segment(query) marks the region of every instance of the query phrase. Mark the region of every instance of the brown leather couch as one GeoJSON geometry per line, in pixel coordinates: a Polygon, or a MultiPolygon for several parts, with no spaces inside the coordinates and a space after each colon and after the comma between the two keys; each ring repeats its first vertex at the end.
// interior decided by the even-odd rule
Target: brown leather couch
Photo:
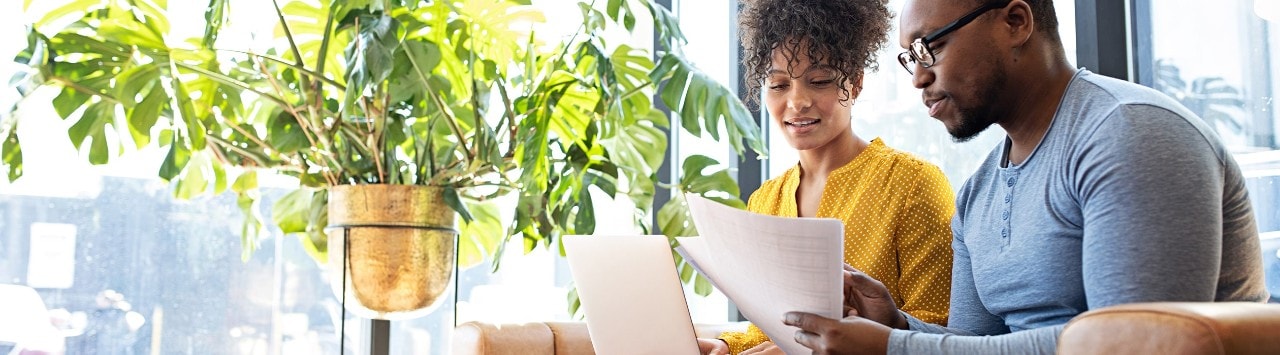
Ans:
{"type": "Polygon", "coordinates": [[[1084,313],[1072,320],[1059,337],[1057,353],[1066,355],[1081,354],[1280,354],[1280,304],[1232,302],[1228,303],[1144,303],[1113,306],[1084,313]]]}
{"type": "MultiPolygon", "coordinates": [[[[453,335],[452,352],[456,355],[487,354],[500,355],[514,354],[529,355],[586,355],[595,354],[589,336],[586,323],[580,322],[542,322],[498,325],[474,322],[468,322],[457,326],[453,335]]],[[[746,331],[747,322],[717,324],[695,324],[695,332],[698,337],[707,338],[714,338],[724,331],[746,331]]]]}
{"type": "MultiPolygon", "coordinates": [[[[1058,354],[1280,354],[1280,305],[1253,303],[1144,303],[1116,306],[1087,312],[1073,319],[1059,336],[1058,354]]],[[[585,323],[575,322],[555,322],[501,325],[470,322],[457,326],[453,338],[453,354],[502,354],[563,355],[594,354],[585,323]]],[[[746,329],[744,323],[695,326],[699,337],[715,338],[721,331],[746,329]]]]}

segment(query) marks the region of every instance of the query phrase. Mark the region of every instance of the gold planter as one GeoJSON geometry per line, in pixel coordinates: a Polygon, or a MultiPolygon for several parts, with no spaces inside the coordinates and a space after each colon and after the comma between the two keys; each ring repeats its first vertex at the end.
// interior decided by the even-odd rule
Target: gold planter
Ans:
{"type": "Polygon", "coordinates": [[[435,308],[451,285],[454,270],[457,236],[454,221],[455,212],[443,202],[442,188],[422,186],[374,184],[370,185],[338,185],[329,187],[329,224],[324,231],[328,234],[330,282],[339,298],[344,300],[347,309],[362,317],[389,320],[409,319],[425,315],[435,308]]]}

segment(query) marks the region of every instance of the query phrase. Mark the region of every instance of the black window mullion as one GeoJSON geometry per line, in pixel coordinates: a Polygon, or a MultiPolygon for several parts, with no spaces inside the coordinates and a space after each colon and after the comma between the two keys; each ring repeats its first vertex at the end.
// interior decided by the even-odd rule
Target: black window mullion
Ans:
{"type": "MultiPolygon", "coordinates": [[[[730,78],[737,95],[743,100],[752,116],[752,120],[758,125],[764,138],[764,146],[769,147],[768,125],[763,121],[764,116],[759,105],[754,103],[752,98],[745,96],[749,92],[748,83],[742,76],[748,69],[741,65],[741,59],[744,50],[738,38],[737,17],[742,4],[733,0],[729,0],[732,4],[737,3],[729,10],[729,36],[730,49],[726,56],[725,66],[730,69],[730,78]]],[[[731,153],[732,157],[728,163],[734,173],[740,192],[740,198],[745,201],[756,191],[767,178],[767,158],[763,159],[754,151],[749,148],[740,156],[731,153]]],[[[731,300],[728,305],[728,311],[729,321],[743,321],[747,320],[731,300]]]]}
{"type": "Polygon", "coordinates": [[[1077,64],[1096,73],[1124,80],[1131,80],[1129,69],[1128,39],[1127,22],[1129,15],[1126,9],[1126,1],[1106,0],[1076,0],[1077,64]]]}
{"type": "MultiPolygon", "coordinates": [[[[679,136],[677,132],[681,129],[681,121],[672,117],[670,108],[666,106],[659,95],[663,88],[659,87],[655,92],[651,102],[668,118],[669,128],[664,131],[668,143],[665,149],[663,162],[657,173],[658,186],[655,186],[655,193],[652,208],[651,223],[652,229],[650,233],[657,234],[661,233],[657,211],[671,199],[671,190],[662,186],[664,184],[671,184],[677,181],[677,174],[674,170],[673,162],[679,160],[678,151],[679,136]]],[[[659,49],[669,46],[670,44],[662,43],[658,31],[653,31],[653,45],[654,61],[657,62],[660,58],[659,49]]],[[[656,4],[669,10],[673,9],[673,0],[653,0],[656,4]]]]}
{"type": "Polygon", "coordinates": [[[1151,16],[1152,0],[1130,0],[1130,15],[1132,52],[1133,56],[1131,63],[1134,75],[1133,82],[1150,87],[1154,87],[1155,77],[1152,22],[1151,16]]]}

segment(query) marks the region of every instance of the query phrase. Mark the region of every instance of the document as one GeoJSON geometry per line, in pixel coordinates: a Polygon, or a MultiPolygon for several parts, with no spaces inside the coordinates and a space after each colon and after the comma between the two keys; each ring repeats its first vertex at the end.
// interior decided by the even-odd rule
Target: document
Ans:
{"type": "Polygon", "coordinates": [[[680,245],[676,250],[718,289],[737,305],[742,314],[757,326],[788,354],[806,354],[812,351],[793,341],[796,328],[782,324],[785,312],[802,311],[837,319],[842,317],[843,223],[836,219],[820,218],[789,218],[763,215],[737,209],[694,195],[686,195],[699,237],[676,238],[680,245]]]}

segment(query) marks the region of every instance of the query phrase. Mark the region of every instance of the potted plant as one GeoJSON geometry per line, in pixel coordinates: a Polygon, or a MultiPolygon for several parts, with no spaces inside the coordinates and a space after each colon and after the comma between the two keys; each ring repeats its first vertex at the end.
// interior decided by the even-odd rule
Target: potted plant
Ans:
{"type": "MultiPolygon", "coordinates": [[[[545,18],[526,1],[470,0],[454,2],[383,0],[272,1],[277,36],[269,47],[257,48],[221,38],[232,25],[231,8],[251,3],[210,0],[202,18],[181,18],[169,12],[165,1],[82,0],[48,11],[30,27],[27,47],[15,60],[30,67],[12,80],[28,99],[42,86],[59,92],[51,102],[61,118],[70,122],[68,136],[92,164],[103,164],[125,151],[163,148],[167,153],[157,175],[173,183],[175,196],[183,198],[232,190],[244,212],[244,254],[253,251],[263,222],[258,210],[258,170],[296,177],[299,186],[273,203],[270,219],[285,233],[297,233],[317,261],[330,262],[335,288],[341,286],[363,316],[381,318],[412,315],[435,302],[452,274],[455,252],[466,266],[501,250],[511,236],[523,237],[525,249],[555,245],[559,234],[592,234],[596,223],[591,191],[635,202],[635,221],[647,230],[659,167],[665,159],[666,130],[672,121],[691,134],[727,140],[735,151],[764,151],[758,129],[739,98],[679,57],[683,36],[674,17],[666,9],[647,0],[608,0],[605,4],[578,3],[583,22],[571,37],[546,40],[530,29],[545,18]],[[605,39],[606,30],[634,31],[637,19],[651,19],[661,45],[654,52],[605,39]],[[184,38],[171,24],[204,21],[202,37],[184,38]],[[514,218],[503,222],[495,198],[515,196],[514,218]],[[678,119],[665,117],[655,101],[660,99],[678,119]]],[[[738,206],[736,184],[726,171],[704,172],[719,162],[697,155],[684,161],[682,178],[670,188],[707,195],[738,206]]],[[[39,117],[20,117],[0,123],[0,152],[10,180],[21,176],[22,156],[16,125],[39,117]]],[[[681,199],[675,198],[658,213],[669,234],[690,234],[681,199]]],[[[702,280],[698,290],[710,292],[702,280]]]]}

